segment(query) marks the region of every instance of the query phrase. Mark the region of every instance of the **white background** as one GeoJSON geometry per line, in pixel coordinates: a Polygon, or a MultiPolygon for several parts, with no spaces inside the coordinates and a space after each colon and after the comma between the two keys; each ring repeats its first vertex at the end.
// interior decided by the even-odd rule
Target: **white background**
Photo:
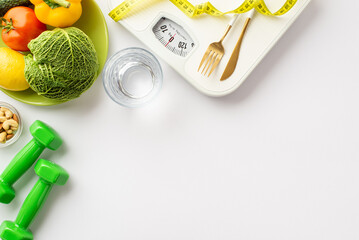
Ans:
{"type": "MultiPolygon", "coordinates": [[[[103,90],[101,77],[97,80],[92,88],[78,99],[57,106],[45,107],[31,106],[15,101],[0,91],[0,100],[11,103],[20,111],[25,122],[25,128],[20,140],[10,147],[0,150],[0,171],[4,169],[13,157],[31,138],[28,128],[33,121],[38,119],[46,122],[58,131],[66,142],[57,152],[45,151],[42,156],[59,164],[69,171],[71,178],[66,186],[54,188],[48,200],[31,227],[37,240],[87,239],[156,240],[263,240],[342,239],[359,240],[359,154],[358,150],[359,128],[359,64],[358,1],[314,0],[240,88],[231,95],[217,99],[201,95],[162,61],[164,84],[160,95],[147,106],[137,109],[127,109],[113,103],[103,90]]],[[[108,22],[110,42],[109,56],[126,47],[144,46],[122,27],[108,18],[106,1],[97,0],[108,22]]],[[[14,220],[23,201],[37,179],[32,169],[14,185],[18,195],[10,205],[0,205],[0,220],[14,220]]]]}

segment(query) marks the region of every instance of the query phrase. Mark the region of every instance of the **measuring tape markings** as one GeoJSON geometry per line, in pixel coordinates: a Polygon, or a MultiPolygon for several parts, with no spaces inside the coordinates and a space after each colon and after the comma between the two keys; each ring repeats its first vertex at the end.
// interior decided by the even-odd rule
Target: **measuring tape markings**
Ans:
{"type": "Polygon", "coordinates": [[[170,0],[170,1],[189,17],[194,17],[200,15],[204,13],[217,17],[232,13],[237,13],[237,14],[246,12],[255,7],[255,0],[246,0],[241,6],[236,9],[232,11],[224,12],[222,12],[217,9],[209,2],[204,3],[194,6],[186,0],[170,0]]]}
{"type": "Polygon", "coordinates": [[[125,17],[131,9],[132,9],[138,4],[142,1],[140,0],[126,0],[110,12],[109,15],[111,18],[117,22],[118,21],[125,17]]]}
{"type": "MultiPolygon", "coordinates": [[[[254,8],[260,13],[264,15],[271,16],[278,16],[282,15],[286,13],[296,4],[297,0],[287,0],[285,3],[277,12],[273,13],[269,10],[264,1],[265,0],[245,0],[237,9],[230,11],[226,12],[222,12],[217,9],[209,2],[199,4],[195,6],[191,4],[188,0],[169,0],[178,8],[188,16],[190,17],[194,17],[205,13],[209,15],[218,17],[224,15],[233,13],[238,14],[244,13],[254,8]]],[[[125,17],[136,5],[140,4],[143,0],[126,0],[118,6],[109,13],[110,17],[117,22],[125,17]]]]}
{"type": "Polygon", "coordinates": [[[269,10],[264,1],[265,0],[259,0],[258,4],[255,7],[256,10],[261,13],[268,16],[279,16],[284,14],[288,12],[297,2],[297,0],[287,0],[287,1],[277,12],[273,13],[269,10]]]}

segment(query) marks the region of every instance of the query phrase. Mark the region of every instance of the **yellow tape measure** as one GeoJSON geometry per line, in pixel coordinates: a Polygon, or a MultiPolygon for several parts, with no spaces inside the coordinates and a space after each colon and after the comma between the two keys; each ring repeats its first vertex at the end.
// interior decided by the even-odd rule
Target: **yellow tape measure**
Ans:
{"type": "MultiPolygon", "coordinates": [[[[265,0],[245,0],[237,9],[230,11],[226,12],[222,12],[217,9],[209,2],[203,3],[195,6],[191,4],[188,0],[169,0],[177,7],[189,17],[194,17],[200,15],[204,13],[214,16],[222,16],[228,14],[239,14],[244,13],[254,8],[260,13],[265,15],[272,16],[278,16],[282,15],[286,13],[296,4],[297,0],[287,0],[285,3],[277,12],[273,13],[269,10],[264,1],[265,0]]],[[[134,7],[138,5],[142,2],[147,0],[126,0],[108,14],[113,20],[118,21],[124,18],[134,7]]]]}

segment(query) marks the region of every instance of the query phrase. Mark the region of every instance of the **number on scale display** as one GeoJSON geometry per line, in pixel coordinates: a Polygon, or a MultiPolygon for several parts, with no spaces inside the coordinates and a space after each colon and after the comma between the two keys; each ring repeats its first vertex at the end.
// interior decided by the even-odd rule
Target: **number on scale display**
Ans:
{"type": "Polygon", "coordinates": [[[152,30],[156,37],[162,45],[175,54],[184,57],[186,57],[190,51],[194,48],[195,44],[189,34],[185,31],[183,27],[168,18],[162,17],[153,28],[152,30]]]}

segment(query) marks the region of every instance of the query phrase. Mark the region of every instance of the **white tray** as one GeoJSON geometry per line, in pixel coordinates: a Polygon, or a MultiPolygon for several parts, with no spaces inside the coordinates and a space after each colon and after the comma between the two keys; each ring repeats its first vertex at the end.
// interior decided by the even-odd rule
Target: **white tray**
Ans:
{"type": "MultiPolygon", "coordinates": [[[[220,39],[227,25],[230,20],[231,16],[226,16],[218,18],[206,15],[202,15],[194,18],[189,18],[169,1],[165,0],[148,0],[146,4],[135,10],[127,17],[119,22],[153,51],[156,55],[160,57],[171,66],[199,91],[207,95],[217,97],[223,96],[229,94],[238,88],[291,25],[308,4],[311,0],[299,0],[293,8],[285,15],[278,17],[272,17],[264,16],[256,12],[252,20],[244,38],[236,70],[231,77],[224,81],[219,81],[220,78],[238,39],[245,19],[244,15],[239,18],[224,42],[226,53],[216,71],[208,78],[197,72],[198,66],[203,55],[209,44],[220,39]],[[161,17],[166,17],[179,23],[191,36],[196,44],[194,49],[185,57],[176,55],[164,47],[156,38],[152,31],[153,27],[161,17]]],[[[234,9],[239,6],[238,2],[231,0],[210,0],[219,9],[225,11],[234,9]]],[[[274,11],[278,9],[284,4],[285,0],[267,0],[267,6],[274,11]]],[[[111,10],[124,1],[122,0],[109,0],[109,6],[111,10]]],[[[191,3],[196,4],[204,2],[203,0],[191,1],[191,3]]]]}

